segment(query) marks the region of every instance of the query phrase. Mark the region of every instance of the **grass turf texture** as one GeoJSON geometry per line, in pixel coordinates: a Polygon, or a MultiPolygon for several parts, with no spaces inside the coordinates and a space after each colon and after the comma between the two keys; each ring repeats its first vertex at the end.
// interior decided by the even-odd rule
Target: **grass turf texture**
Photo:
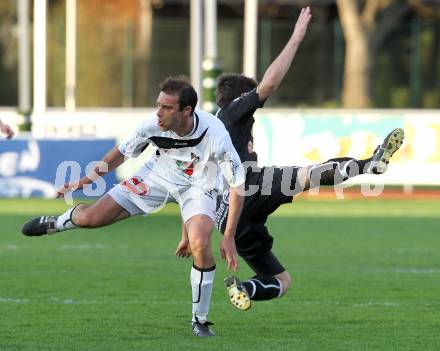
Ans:
{"type": "MultiPolygon", "coordinates": [[[[106,228],[73,231],[49,237],[29,238],[19,234],[22,223],[34,215],[58,213],[67,208],[61,201],[27,200],[0,200],[0,350],[281,350],[438,350],[440,343],[440,246],[439,225],[440,201],[351,200],[337,201],[304,200],[282,207],[269,222],[275,241],[275,251],[292,274],[294,285],[288,295],[278,300],[254,303],[250,311],[244,313],[234,309],[227,300],[222,281],[225,275],[225,264],[218,259],[218,233],[214,237],[214,251],[218,260],[217,271],[210,316],[214,323],[215,338],[201,339],[192,336],[189,322],[191,309],[189,279],[191,261],[175,258],[173,254],[180,236],[180,221],[177,208],[172,206],[148,218],[133,218],[106,228]]],[[[250,271],[241,260],[238,276],[245,278],[250,276],[250,271]]]]}

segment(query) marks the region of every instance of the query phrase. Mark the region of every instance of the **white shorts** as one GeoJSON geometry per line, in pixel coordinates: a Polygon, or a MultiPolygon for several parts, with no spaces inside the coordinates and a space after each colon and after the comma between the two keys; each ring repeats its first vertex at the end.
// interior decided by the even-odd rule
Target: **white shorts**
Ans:
{"type": "Polygon", "coordinates": [[[216,210],[216,203],[217,191],[213,190],[209,191],[204,190],[195,186],[185,186],[173,184],[162,179],[159,180],[157,175],[151,172],[145,173],[141,175],[135,175],[112,188],[108,193],[112,198],[132,216],[139,215],[147,215],[153,212],[157,212],[170,202],[179,203],[182,218],[184,223],[194,215],[203,214],[208,216],[214,221],[216,210]]]}

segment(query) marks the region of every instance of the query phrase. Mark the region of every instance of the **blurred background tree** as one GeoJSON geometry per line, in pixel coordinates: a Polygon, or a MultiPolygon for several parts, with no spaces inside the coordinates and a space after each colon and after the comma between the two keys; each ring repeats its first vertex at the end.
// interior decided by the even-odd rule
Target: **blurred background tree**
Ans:
{"type": "MultiPolygon", "coordinates": [[[[258,77],[261,78],[266,68],[283,47],[292,31],[301,6],[311,5],[313,13],[312,24],[290,70],[277,92],[266,104],[271,107],[405,107],[440,108],[440,2],[430,0],[259,0],[258,57],[258,77]]],[[[189,74],[189,0],[77,0],[78,7],[77,28],[77,107],[109,107],[154,106],[158,83],[170,74],[189,74]]],[[[64,107],[65,53],[65,0],[48,0],[48,106],[64,107]]],[[[0,105],[17,106],[17,61],[16,0],[1,0],[0,8],[0,105]]],[[[218,0],[218,30],[219,58],[224,72],[242,72],[244,1],[218,0]]]]}
{"type": "MultiPolygon", "coordinates": [[[[371,94],[372,90],[371,80],[374,76],[372,71],[375,67],[375,59],[380,57],[380,52],[389,41],[392,32],[405,20],[410,20],[412,25],[411,32],[406,34],[412,36],[412,57],[413,62],[411,84],[420,85],[421,77],[415,76],[420,69],[420,19],[414,16],[425,18],[433,17],[438,19],[437,15],[439,4],[433,1],[413,0],[406,1],[396,0],[336,0],[341,24],[344,35],[346,51],[345,52],[344,81],[342,95],[342,107],[364,108],[373,106],[371,94]],[[408,17],[413,12],[414,17],[408,17]]],[[[421,103],[419,95],[420,87],[413,92],[411,104],[412,107],[420,107],[421,103]]],[[[396,95],[397,101],[394,100],[394,105],[399,105],[399,100],[408,100],[407,94],[402,89],[398,89],[396,95]]],[[[434,41],[433,50],[438,56],[438,37],[434,41]]],[[[429,64],[436,70],[438,60],[429,64]]],[[[406,33],[405,29],[401,26],[401,32],[406,33]]],[[[438,28],[434,32],[438,36],[438,28]]],[[[435,60],[436,56],[431,58],[435,60]]]]}
{"type": "Polygon", "coordinates": [[[18,104],[18,83],[17,79],[18,71],[18,54],[16,36],[17,15],[15,1],[9,0],[4,1],[0,1],[0,105],[9,105],[13,106],[18,104]]]}

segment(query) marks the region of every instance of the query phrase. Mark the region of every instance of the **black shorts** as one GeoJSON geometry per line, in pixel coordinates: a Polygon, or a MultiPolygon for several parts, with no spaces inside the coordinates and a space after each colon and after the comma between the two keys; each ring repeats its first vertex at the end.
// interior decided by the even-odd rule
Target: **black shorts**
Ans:
{"type": "MultiPolygon", "coordinates": [[[[276,258],[271,251],[273,242],[273,238],[269,233],[265,224],[267,217],[283,204],[292,202],[293,195],[287,195],[282,192],[283,185],[288,184],[292,190],[297,183],[297,167],[266,167],[260,168],[253,172],[249,170],[246,177],[246,191],[252,186],[258,186],[258,191],[254,194],[250,196],[246,196],[241,216],[237,228],[235,239],[238,253],[249,265],[257,274],[268,274],[273,275],[278,274],[285,270],[276,258]],[[283,180],[283,172],[286,179],[283,180]]],[[[217,227],[223,234],[225,229],[228,209],[228,194],[218,197],[216,221],[217,227]]]]}
{"type": "Polygon", "coordinates": [[[283,175],[288,178],[284,181],[289,188],[288,190],[293,189],[297,179],[298,167],[264,167],[258,169],[253,172],[249,170],[246,176],[246,190],[251,189],[257,185],[258,191],[254,194],[250,196],[246,196],[242,212],[239,223],[258,222],[265,222],[270,214],[271,214],[283,204],[292,202],[294,196],[283,194],[283,175]]]}

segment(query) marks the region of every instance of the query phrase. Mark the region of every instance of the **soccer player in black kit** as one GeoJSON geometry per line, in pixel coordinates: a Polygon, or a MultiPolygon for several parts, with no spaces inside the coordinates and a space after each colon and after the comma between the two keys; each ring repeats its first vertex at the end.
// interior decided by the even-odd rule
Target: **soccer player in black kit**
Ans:
{"type": "MultiPolygon", "coordinates": [[[[238,254],[243,258],[256,274],[254,277],[242,282],[235,276],[228,276],[225,281],[231,303],[238,309],[245,310],[251,308],[251,300],[268,300],[283,296],[291,286],[292,280],[289,274],[272,251],[273,238],[269,233],[265,223],[269,215],[283,204],[292,202],[294,196],[303,191],[323,185],[336,185],[354,176],[365,173],[380,174],[385,172],[390,158],[402,144],[404,135],[402,129],[394,129],[369,159],[361,160],[346,157],[332,159],[320,164],[303,167],[268,167],[258,168],[257,163],[257,155],[252,149],[252,129],[254,121],[253,113],[262,106],[271,93],[275,91],[285,75],[305,34],[311,18],[310,7],[302,9],[291,38],[282,51],[266,71],[260,84],[252,79],[240,74],[225,74],[220,76],[216,91],[217,104],[220,108],[216,116],[223,121],[243,164],[247,170],[245,186],[252,195],[247,194],[237,229],[235,239],[238,254]],[[256,192],[251,190],[257,188],[256,192]]],[[[216,226],[223,234],[228,213],[228,192],[218,198],[216,218],[216,226]]],[[[176,256],[187,257],[192,254],[189,245],[182,240],[177,247],[176,256]]]]}

